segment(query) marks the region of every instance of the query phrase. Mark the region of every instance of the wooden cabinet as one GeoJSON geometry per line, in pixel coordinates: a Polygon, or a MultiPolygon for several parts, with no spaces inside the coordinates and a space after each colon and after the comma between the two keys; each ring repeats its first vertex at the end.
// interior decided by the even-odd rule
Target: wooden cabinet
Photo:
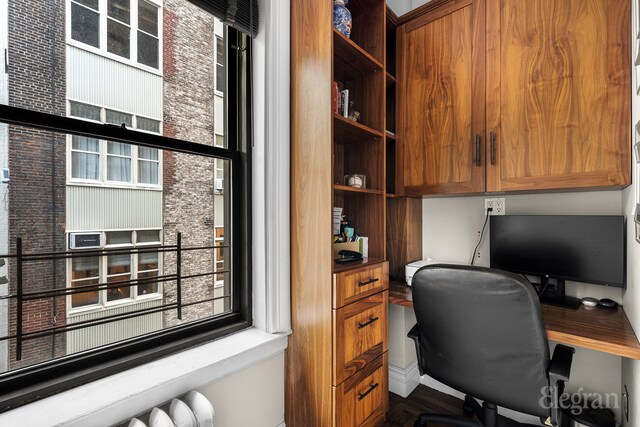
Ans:
{"type": "Polygon", "coordinates": [[[291,50],[291,285],[292,332],[286,352],[285,419],[287,426],[335,426],[346,427],[380,425],[384,420],[388,404],[387,340],[388,266],[386,259],[385,222],[386,194],[386,117],[385,30],[386,8],[383,0],[352,0],[347,5],[354,19],[351,37],[347,38],[332,27],[332,1],[291,0],[292,41],[291,50]],[[333,208],[341,208],[358,235],[368,237],[368,256],[361,261],[339,264],[334,262],[333,208]],[[357,120],[335,113],[331,89],[334,81],[349,92],[349,98],[360,115],[357,120]],[[366,176],[366,185],[363,189],[345,185],[345,175],[362,174],[366,176]]]}
{"type": "Polygon", "coordinates": [[[334,426],[377,426],[383,424],[388,407],[388,354],[384,353],[364,369],[341,384],[333,388],[333,399],[335,403],[334,420],[334,426]]]}
{"type": "Polygon", "coordinates": [[[487,43],[487,134],[490,140],[487,146],[487,191],[504,191],[585,188],[606,186],[621,187],[630,184],[630,48],[630,2],[626,0],[572,0],[568,1],[546,0],[525,1],[513,0],[487,0],[488,38],[487,43]]]}
{"type": "Polygon", "coordinates": [[[399,105],[400,119],[398,137],[402,139],[404,148],[404,185],[407,195],[480,192],[484,190],[484,158],[483,154],[484,118],[484,0],[468,1],[451,1],[432,13],[421,16],[401,26],[399,36],[403,47],[399,56],[400,70],[398,78],[402,101],[399,105]]]}
{"type": "Polygon", "coordinates": [[[407,195],[492,192],[620,188],[630,184],[630,2],[626,0],[530,0],[452,0],[435,2],[424,8],[423,13],[402,26],[399,35],[403,47],[399,83],[406,100],[401,106],[399,136],[404,142],[404,184],[407,195]]]}

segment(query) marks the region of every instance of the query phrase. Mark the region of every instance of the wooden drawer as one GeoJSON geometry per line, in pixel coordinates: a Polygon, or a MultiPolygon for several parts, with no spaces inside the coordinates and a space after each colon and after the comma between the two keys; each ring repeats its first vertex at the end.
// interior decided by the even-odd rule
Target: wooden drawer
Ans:
{"type": "Polygon", "coordinates": [[[339,308],[364,297],[374,294],[383,290],[388,289],[388,262],[384,262],[378,264],[370,265],[360,268],[333,275],[333,308],[339,308]]]}
{"type": "Polygon", "coordinates": [[[387,350],[388,346],[388,291],[384,291],[333,311],[334,338],[333,349],[334,364],[333,377],[333,385],[339,384],[360,370],[387,350]]]}
{"type": "Polygon", "coordinates": [[[334,426],[344,427],[359,426],[379,426],[383,424],[388,407],[388,355],[386,352],[357,373],[338,386],[333,387],[334,409],[334,426]]]}

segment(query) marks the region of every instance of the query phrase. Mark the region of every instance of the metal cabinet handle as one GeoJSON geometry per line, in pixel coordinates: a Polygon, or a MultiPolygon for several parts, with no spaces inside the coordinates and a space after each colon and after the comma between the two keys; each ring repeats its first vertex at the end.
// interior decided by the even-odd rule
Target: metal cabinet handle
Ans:
{"type": "Polygon", "coordinates": [[[363,399],[374,390],[379,386],[379,383],[374,383],[376,384],[370,384],[370,385],[369,389],[362,393],[358,393],[358,401],[362,400],[363,399]]]}
{"type": "Polygon", "coordinates": [[[363,323],[359,323],[358,326],[359,329],[361,329],[379,320],[379,317],[370,317],[369,320],[363,323]]]}
{"type": "Polygon", "coordinates": [[[360,282],[358,283],[358,287],[362,287],[376,282],[379,281],[379,278],[372,278],[374,279],[370,279],[364,282],[360,282]]]}
{"type": "Polygon", "coordinates": [[[492,130],[490,133],[490,163],[491,165],[495,165],[495,134],[492,130]]]}
{"type": "Polygon", "coordinates": [[[480,152],[481,136],[478,134],[476,134],[475,141],[475,151],[476,149],[475,158],[475,165],[477,166],[481,166],[480,152]]]}

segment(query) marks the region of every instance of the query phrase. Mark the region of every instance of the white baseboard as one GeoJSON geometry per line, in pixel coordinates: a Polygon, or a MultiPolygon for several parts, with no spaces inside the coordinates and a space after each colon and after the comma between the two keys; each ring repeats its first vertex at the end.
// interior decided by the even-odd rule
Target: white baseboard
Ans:
{"type": "Polygon", "coordinates": [[[420,377],[417,362],[415,361],[411,363],[404,369],[391,364],[389,364],[389,391],[406,398],[420,383],[420,377]]]}

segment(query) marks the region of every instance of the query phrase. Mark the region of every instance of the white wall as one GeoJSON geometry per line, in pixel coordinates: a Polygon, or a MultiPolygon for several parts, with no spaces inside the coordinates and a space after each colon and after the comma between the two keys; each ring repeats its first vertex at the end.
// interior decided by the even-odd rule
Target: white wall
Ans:
{"type": "MultiPolygon", "coordinates": [[[[423,200],[423,254],[439,261],[469,264],[472,252],[477,242],[479,234],[485,219],[484,210],[484,197],[470,197],[432,198],[423,200]]],[[[505,195],[506,214],[622,214],[622,191],[604,191],[600,192],[557,193],[530,195],[505,195]]],[[[612,393],[620,394],[621,386],[622,362],[620,357],[582,348],[576,347],[570,382],[567,385],[567,391],[573,392],[582,387],[585,392],[612,393]]],[[[567,282],[567,294],[577,296],[593,296],[597,298],[607,297],[622,302],[622,291],[616,288],[567,282]]],[[[487,225],[482,243],[479,248],[480,257],[475,260],[476,265],[489,266],[489,250],[488,233],[489,225],[487,225]]],[[[424,380],[431,386],[439,387],[440,385],[424,380]]],[[[620,420],[620,410],[613,410],[620,420]]]]}
{"type": "Polygon", "coordinates": [[[221,380],[198,389],[202,393],[211,401],[216,412],[215,425],[220,426],[259,426],[272,427],[281,425],[284,421],[284,352],[269,359],[221,380]]]}
{"type": "MultiPolygon", "coordinates": [[[[633,185],[623,191],[623,211],[627,216],[628,221],[627,234],[627,288],[623,293],[623,301],[626,313],[637,335],[640,333],[640,261],[640,244],[635,239],[635,225],[633,219],[640,192],[638,159],[634,150],[632,163],[633,179],[633,185]]],[[[627,387],[629,395],[629,420],[623,419],[624,425],[636,427],[640,425],[640,360],[622,359],[622,385],[627,387]]],[[[640,67],[632,67],[632,125],[631,134],[636,135],[633,128],[640,118],[640,96],[636,95],[638,84],[638,76],[637,72],[640,67]]],[[[637,20],[638,12],[637,7],[638,3],[633,0],[632,5],[632,41],[634,60],[638,50],[636,36],[639,26],[637,20]]]]}

